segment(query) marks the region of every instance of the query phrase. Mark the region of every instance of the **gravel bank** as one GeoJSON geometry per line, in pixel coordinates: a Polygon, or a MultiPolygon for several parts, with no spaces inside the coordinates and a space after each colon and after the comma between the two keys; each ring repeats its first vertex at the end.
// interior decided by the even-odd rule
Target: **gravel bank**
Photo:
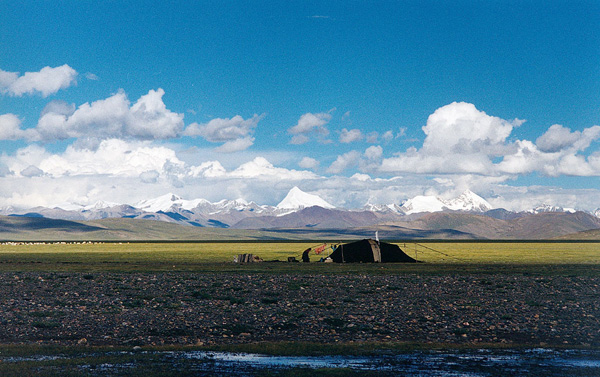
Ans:
{"type": "Polygon", "coordinates": [[[287,275],[188,273],[20,273],[0,273],[0,344],[30,343],[72,345],[78,344],[99,345],[203,345],[268,341],[348,342],[357,341],[394,341],[472,344],[499,343],[550,346],[600,346],[600,277],[474,275],[446,276],[394,275],[381,276],[361,275],[287,275]]]}

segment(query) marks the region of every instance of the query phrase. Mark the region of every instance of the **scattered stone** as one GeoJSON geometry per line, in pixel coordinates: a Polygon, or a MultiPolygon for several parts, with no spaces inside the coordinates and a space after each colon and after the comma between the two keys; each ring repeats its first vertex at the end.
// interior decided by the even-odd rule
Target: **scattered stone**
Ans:
{"type": "Polygon", "coordinates": [[[536,344],[549,347],[567,344],[581,344],[591,347],[600,347],[600,301],[598,295],[600,276],[545,276],[543,283],[534,275],[504,275],[486,272],[484,285],[480,275],[317,275],[284,274],[273,276],[226,273],[121,273],[95,272],[93,280],[83,278],[84,273],[0,273],[0,343],[5,344],[29,342],[65,345],[130,345],[137,351],[141,345],[198,345],[243,343],[267,341],[350,342],[369,342],[386,341],[483,344],[491,343],[536,344]]]}

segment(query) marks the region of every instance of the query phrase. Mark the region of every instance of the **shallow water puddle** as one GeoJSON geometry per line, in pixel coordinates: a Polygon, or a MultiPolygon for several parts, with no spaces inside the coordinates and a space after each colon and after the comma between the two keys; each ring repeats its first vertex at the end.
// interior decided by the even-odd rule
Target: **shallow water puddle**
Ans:
{"type": "Polygon", "coordinates": [[[259,354],[199,351],[135,351],[82,353],[74,356],[58,355],[30,355],[23,357],[0,357],[0,362],[4,363],[57,361],[62,359],[76,365],[78,369],[90,376],[125,373],[136,376],[136,372],[166,366],[175,371],[193,371],[198,375],[224,376],[234,374],[239,377],[255,375],[259,371],[281,371],[294,368],[313,369],[337,369],[344,368],[356,371],[373,371],[382,376],[466,376],[470,377],[508,375],[549,376],[600,376],[600,350],[558,350],[537,348],[522,350],[478,349],[474,350],[444,350],[416,351],[398,354],[389,352],[374,356],[272,356],[259,354]],[[102,360],[99,364],[90,363],[90,359],[102,360]]]}
{"type": "Polygon", "coordinates": [[[272,356],[256,354],[193,351],[181,353],[180,357],[202,360],[210,360],[216,369],[227,369],[231,370],[301,368],[347,368],[355,370],[363,370],[399,373],[406,375],[467,376],[483,376],[496,375],[500,372],[555,376],[578,374],[583,371],[585,375],[600,375],[600,352],[596,351],[534,349],[524,350],[498,350],[480,349],[478,350],[456,351],[452,350],[440,351],[416,351],[408,353],[365,357],[347,356],[321,356],[317,357],[297,356],[272,356]]]}

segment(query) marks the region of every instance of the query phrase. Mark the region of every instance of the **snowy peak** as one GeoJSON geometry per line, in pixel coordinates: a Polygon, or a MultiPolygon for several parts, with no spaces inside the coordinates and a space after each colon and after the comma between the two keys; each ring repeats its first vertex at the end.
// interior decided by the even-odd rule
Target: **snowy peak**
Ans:
{"type": "MultiPolygon", "coordinates": [[[[525,212],[535,214],[549,212],[567,212],[572,213],[576,212],[575,209],[569,208],[564,208],[559,206],[555,206],[547,204],[542,204],[525,212]]],[[[596,213],[598,210],[593,214],[597,216],[596,213]]]]}
{"type": "Polygon", "coordinates": [[[147,212],[151,212],[168,211],[174,206],[180,207],[182,204],[182,198],[172,193],[169,193],[153,199],[143,200],[134,205],[134,207],[143,210],[147,212]]]}
{"type": "Polygon", "coordinates": [[[438,212],[446,210],[474,212],[485,212],[493,208],[487,201],[469,190],[467,190],[456,198],[448,200],[443,199],[436,196],[417,196],[406,201],[402,207],[402,208],[407,215],[415,213],[428,212],[438,212]]]}
{"type": "Polygon", "coordinates": [[[398,213],[402,214],[404,213],[403,209],[401,205],[395,204],[374,204],[368,203],[364,206],[363,206],[362,210],[367,211],[375,212],[390,213],[398,213]]]}
{"type": "Polygon", "coordinates": [[[415,213],[428,212],[436,212],[443,211],[444,208],[447,207],[447,203],[441,199],[435,196],[424,196],[420,195],[406,201],[402,207],[402,208],[407,215],[415,213]]]}
{"type": "Polygon", "coordinates": [[[276,206],[279,209],[295,210],[315,206],[317,206],[328,209],[333,209],[335,207],[316,195],[307,193],[301,190],[297,187],[293,187],[288,193],[286,197],[276,206]]]}
{"type": "Polygon", "coordinates": [[[83,207],[83,209],[89,211],[106,209],[120,205],[118,203],[102,201],[97,201],[96,203],[83,207]]]}
{"type": "Polygon", "coordinates": [[[446,201],[448,209],[475,212],[485,212],[493,208],[487,201],[476,194],[469,190],[467,190],[456,198],[448,201],[446,201]]]}

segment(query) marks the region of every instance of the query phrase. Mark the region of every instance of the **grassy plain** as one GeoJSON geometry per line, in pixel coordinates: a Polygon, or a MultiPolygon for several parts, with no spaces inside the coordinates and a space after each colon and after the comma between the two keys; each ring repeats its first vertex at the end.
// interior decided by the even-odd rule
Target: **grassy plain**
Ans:
{"type": "MultiPolygon", "coordinates": [[[[250,253],[260,256],[265,261],[286,261],[291,255],[299,259],[304,249],[321,245],[317,243],[279,242],[199,242],[195,243],[5,243],[0,245],[0,271],[41,270],[62,271],[193,271],[269,269],[285,272],[298,270],[298,264],[280,263],[270,263],[241,266],[231,263],[237,254],[250,253]]],[[[570,242],[460,242],[406,243],[402,242],[398,245],[408,254],[425,263],[410,266],[406,265],[336,266],[311,263],[311,268],[316,272],[353,271],[408,270],[416,272],[444,268],[453,269],[452,265],[477,266],[487,265],[498,267],[514,265],[532,266],[591,266],[600,267],[600,243],[570,242]]],[[[327,248],[322,255],[311,254],[311,260],[315,262],[332,250],[327,248]]],[[[308,272],[306,265],[301,270],[308,272]]]]}
{"type": "MultiPolygon", "coordinates": [[[[146,243],[0,243],[0,272],[43,271],[57,271],[86,273],[102,271],[115,272],[184,272],[189,271],[215,273],[331,274],[438,274],[442,275],[481,274],[525,275],[600,276],[600,243],[570,242],[464,242],[397,243],[408,254],[426,263],[408,264],[384,264],[258,263],[241,265],[232,263],[234,256],[241,253],[252,253],[268,261],[286,261],[291,255],[298,259],[305,248],[319,246],[318,242],[191,242],[146,243]]],[[[5,357],[23,357],[22,361],[0,363],[0,375],[57,375],[58,371],[63,375],[101,375],[104,365],[135,365],[124,374],[149,376],[185,375],[199,366],[186,359],[179,361],[178,368],[173,369],[172,359],[165,361],[161,353],[143,352],[131,352],[131,347],[110,347],[105,349],[86,346],[76,347],[42,347],[32,344],[0,345],[0,356],[5,357]],[[41,356],[50,358],[35,359],[41,356]]],[[[461,346],[454,344],[404,343],[354,343],[337,345],[300,342],[284,343],[275,342],[231,345],[191,347],[197,349],[303,355],[337,354],[346,355],[367,355],[384,352],[398,353],[431,348],[456,348],[461,346]]],[[[314,370],[293,370],[288,374],[279,374],[266,370],[261,375],[374,375],[367,372],[332,369],[318,373],[314,370]]],[[[500,343],[483,345],[490,348],[507,346],[500,343]]],[[[315,262],[321,257],[313,254],[310,258],[315,262]]],[[[156,351],[171,351],[168,346],[156,351]]],[[[483,347],[478,344],[465,347],[483,347]]],[[[526,347],[538,346],[525,343],[526,347]]],[[[174,346],[173,350],[185,349],[174,346]]]]}

